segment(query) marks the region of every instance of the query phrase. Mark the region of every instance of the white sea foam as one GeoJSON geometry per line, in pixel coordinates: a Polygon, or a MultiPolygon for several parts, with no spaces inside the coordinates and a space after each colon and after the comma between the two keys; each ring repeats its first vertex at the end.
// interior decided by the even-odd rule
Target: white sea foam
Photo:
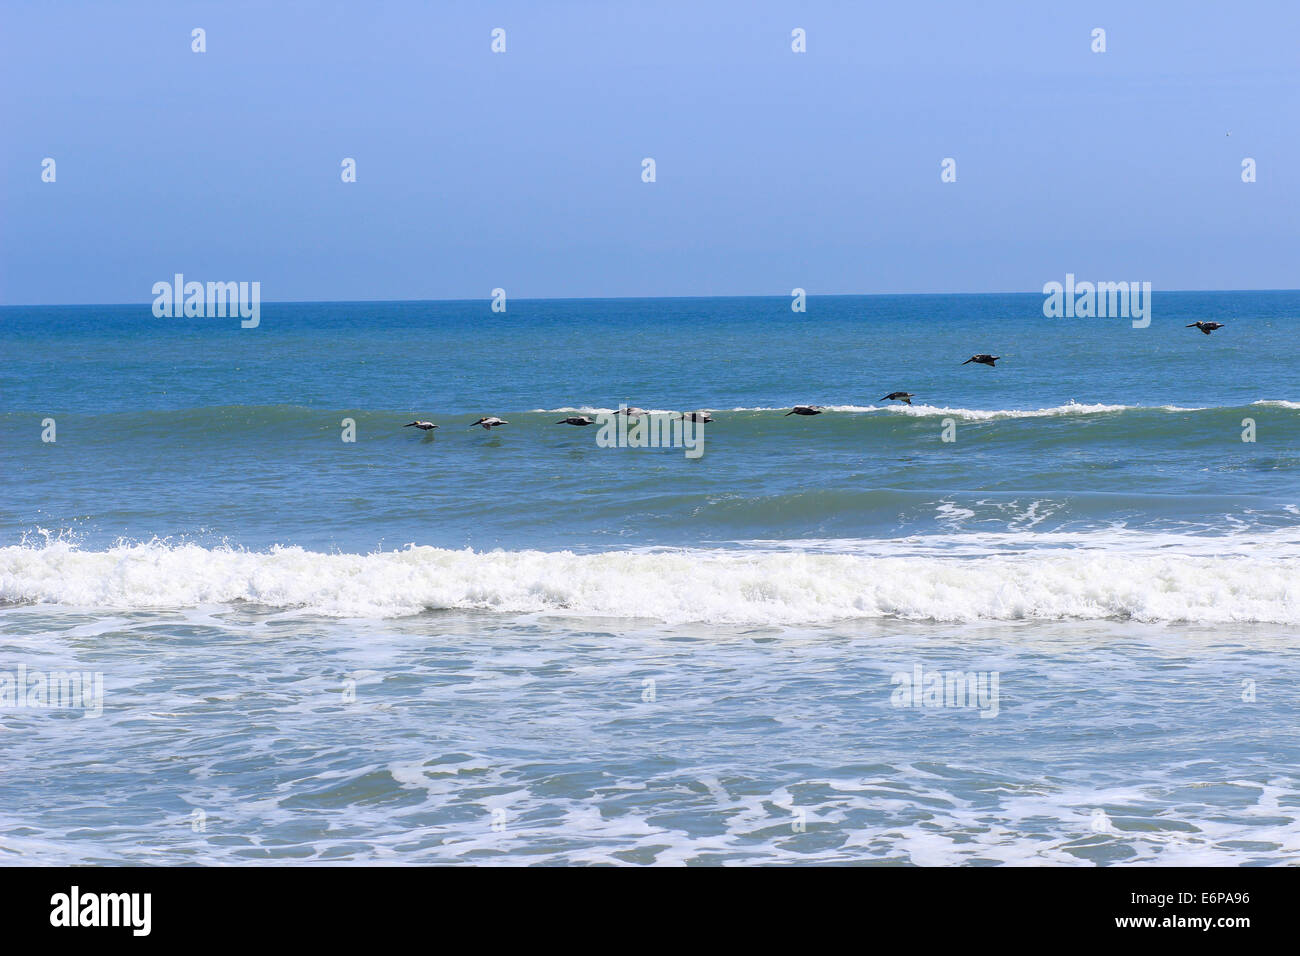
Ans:
{"type": "MultiPolygon", "coordinates": [[[[827,412],[855,414],[874,413],[895,414],[916,417],[945,416],[972,420],[1011,419],[1087,415],[1138,410],[1146,406],[1095,404],[1083,404],[1072,402],[1063,405],[1036,409],[977,409],[919,404],[871,405],[838,404],[820,406],[827,412]]],[[[751,408],[733,408],[732,412],[788,411],[788,408],[755,407],[751,408]]],[[[1160,406],[1159,411],[1197,411],[1203,409],[1174,406],[1160,406]]]]}
{"type": "Polygon", "coordinates": [[[1138,410],[1157,410],[1167,412],[1182,412],[1201,411],[1206,409],[1167,405],[1156,407],[1103,404],[1086,404],[1072,402],[1062,405],[1037,409],[973,409],[924,405],[907,405],[889,406],[888,410],[897,414],[919,417],[944,416],[976,421],[1002,419],[1016,419],[1091,415],[1138,410]]]}
{"type": "MultiPolygon", "coordinates": [[[[1167,405],[1154,406],[1070,402],[1061,405],[1032,409],[979,409],[921,404],[862,405],[850,404],[836,404],[822,405],[823,411],[849,414],[882,413],[919,417],[944,416],[973,421],[1095,415],[1131,411],[1160,411],[1170,413],[1183,413],[1215,410],[1211,407],[1167,405]]],[[[547,409],[532,409],[533,414],[607,414],[613,412],[612,408],[585,405],[547,409]]],[[[755,406],[751,407],[735,407],[723,410],[735,413],[756,412],[788,412],[790,407],[755,406]]],[[[1249,404],[1294,409],[1300,409],[1300,403],[1283,400],[1259,400],[1249,404]]],[[[678,414],[669,410],[652,409],[648,414],[678,414]]]]}
{"type": "Polygon", "coordinates": [[[1019,410],[1001,409],[986,410],[922,405],[906,405],[895,407],[894,413],[917,417],[946,416],[972,420],[1013,419],[1099,414],[1125,411],[1135,406],[1096,404],[1067,404],[1048,408],[1019,410]]]}
{"type": "Polygon", "coordinates": [[[805,625],[849,619],[895,618],[954,622],[1120,618],[1149,622],[1300,624],[1300,557],[1260,549],[1245,556],[1153,549],[1060,548],[960,557],[943,554],[902,555],[765,550],[624,551],[587,554],[536,551],[480,552],[419,547],[369,554],[324,554],[293,547],[256,552],[153,543],[86,552],[65,543],[0,548],[0,601],[102,609],[179,608],[247,602],[341,617],[395,617],[432,609],[475,609],[520,614],[547,614],[650,619],[672,623],[805,625]]]}

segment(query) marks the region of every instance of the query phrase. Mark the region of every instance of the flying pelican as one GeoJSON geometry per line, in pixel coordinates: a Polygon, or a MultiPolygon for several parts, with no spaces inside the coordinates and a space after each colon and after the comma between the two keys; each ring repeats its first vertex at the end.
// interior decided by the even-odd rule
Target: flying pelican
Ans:
{"type": "Polygon", "coordinates": [[[637,417],[644,416],[647,414],[645,410],[639,407],[632,406],[634,407],[624,407],[615,412],[615,414],[623,414],[629,417],[637,417]]]}
{"type": "Polygon", "coordinates": [[[682,413],[679,417],[683,420],[688,420],[698,423],[708,423],[713,421],[711,412],[702,410],[688,413],[682,413]]]}
{"type": "Polygon", "coordinates": [[[503,425],[510,423],[497,417],[482,417],[470,426],[471,428],[480,425],[486,430],[503,425]]]}
{"type": "Polygon", "coordinates": [[[982,353],[974,355],[965,362],[961,363],[963,365],[973,362],[994,367],[997,360],[1002,357],[982,353]]]}
{"type": "Polygon", "coordinates": [[[416,427],[421,430],[426,432],[439,427],[439,426],[430,422],[421,420],[417,420],[406,424],[402,427],[416,427]]]}
{"type": "Polygon", "coordinates": [[[884,401],[898,400],[910,405],[914,395],[911,393],[896,391],[889,394],[882,399],[884,401]]]}
{"type": "Polygon", "coordinates": [[[586,416],[577,416],[573,417],[567,417],[555,423],[558,424],[566,424],[576,426],[587,426],[595,423],[593,418],[586,416]]]}
{"type": "Polygon", "coordinates": [[[785,416],[794,415],[808,416],[821,414],[822,410],[820,407],[808,405],[795,405],[791,411],[787,412],[785,416]]]}
{"type": "Polygon", "coordinates": [[[1199,329],[1204,334],[1209,335],[1216,330],[1224,327],[1223,323],[1215,322],[1211,322],[1198,321],[1184,327],[1190,328],[1194,327],[1199,329]]]}

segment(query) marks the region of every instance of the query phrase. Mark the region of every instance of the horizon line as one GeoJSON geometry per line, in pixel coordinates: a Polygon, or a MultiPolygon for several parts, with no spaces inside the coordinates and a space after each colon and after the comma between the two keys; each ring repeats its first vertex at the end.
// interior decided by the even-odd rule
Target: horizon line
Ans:
{"type": "MultiPolygon", "coordinates": [[[[738,299],[790,299],[792,294],[768,294],[608,296],[507,296],[507,301],[530,302],[676,300],[738,299]]],[[[339,303],[404,304],[492,302],[492,295],[480,297],[446,298],[399,298],[393,299],[371,298],[260,300],[263,305],[326,304],[339,303]]],[[[1005,296],[1017,295],[1043,296],[1043,291],[1020,291],[861,293],[805,293],[806,298],[889,298],[914,297],[1005,296]]],[[[152,305],[153,299],[130,302],[90,302],[12,303],[0,304],[0,309],[86,307],[127,307],[152,305]]],[[[1300,289],[1272,288],[1246,288],[1242,289],[1180,289],[1152,290],[1152,294],[1177,294],[1300,293],[1300,289]]]]}

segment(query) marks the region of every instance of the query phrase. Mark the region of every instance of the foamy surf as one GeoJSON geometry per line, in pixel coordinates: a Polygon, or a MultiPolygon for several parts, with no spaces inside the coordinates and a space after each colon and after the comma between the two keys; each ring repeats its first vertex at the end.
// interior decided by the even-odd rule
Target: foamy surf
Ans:
{"type": "MultiPolygon", "coordinates": [[[[889,406],[888,410],[896,414],[920,417],[941,416],[958,418],[971,421],[1093,415],[1137,410],[1141,406],[1067,403],[1063,405],[1037,409],[974,409],[925,405],[907,405],[889,406]]],[[[1159,409],[1165,411],[1190,411],[1198,409],[1185,409],[1168,406],[1159,409]]]]}
{"type": "MultiPolygon", "coordinates": [[[[1071,401],[1061,405],[1027,409],[980,409],[922,404],[859,405],[853,404],[831,404],[821,406],[825,412],[852,414],[881,413],[905,415],[915,417],[948,416],[969,420],[981,420],[1076,416],[1082,416],[1133,411],[1193,412],[1208,410],[1202,407],[1159,406],[1089,403],[1079,403],[1071,401]]],[[[732,408],[731,412],[772,412],[789,410],[775,407],[755,407],[751,408],[732,408]]]]}
{"type": "MultiPolygon", "coordinates": [[[[895,404],[885,405],[829,404],[821,406],[824,411],[845,414],[885,413],[917,417],[946,416],[972,421],[1100,415],[1114,413],[1153,411],[1176,413],[1212,411],[1212,407],[1168,405],[1153,406],[1095,403],[1084,403],[1071,401],[1060,405],[1038,408],[1016,409],[983,409],[923,404],[895,404]]],[[[585,405],[530,410],[535,414],[611,414],[617,409],[585,405]]],[[[720,411],[736,413],[788,412],[790,407],[768,406],[731,407],[720,411]]],[[[1300,403],[1281,401],[1258,401],[1251,404],[1300,409],[1300,403]]],[[[679,414],[680,410],[651,409],[646,412],[653,415],[679,414]]]]}
{"type": "Polygon", "coordinates": [[[1300,623],[1300,557],[1247,557],[1081,549],[958,557],[722,550],[620,551],[589,554],[529,550],[484,552],[420,547],[371,554],[321,553],[290,547],[258,552],[153,542],[87,552],[65,543],[0,548],[0,601],[104,609],[182,608],[244,602],[338,617],[385,618],[452,609],[509,613],[649,619],[662,622],[794,626],[858,619],[898,619],[948,622],[1117,619],[1161,623],[1300,623]]]}

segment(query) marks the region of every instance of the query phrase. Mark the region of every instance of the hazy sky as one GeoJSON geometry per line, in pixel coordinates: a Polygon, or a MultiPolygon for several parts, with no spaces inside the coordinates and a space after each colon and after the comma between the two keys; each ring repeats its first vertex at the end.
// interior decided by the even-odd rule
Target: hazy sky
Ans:
{"type": "Polygon", "coordinates": [[[263,300],[485,298],[499,285],[512,297],[760,294],[1035,290],[1070,271],[1085,279],[1151,281],[1157,289],[1300,288],[1300,2],[1215,2],[669,2],[155,2],[4,2],[0,9],[0,303],[149,302],[153,283],[183,271],[188,279],[261,281],[263,300]],[[1256,159],[1258,182],[1241,182],[1242,158],[1256,159]],[[506,53],[490,52],[492,28],[506,29],[506,53]],[[340,181],[343,158],[356,158],[357,183],[340,181]],[[957,182],[939,181],[943,158],[956,159],[957,182]],[[191,52],[192,28],[206,29],[206,53],[191,52]],[[655,158],[657,182],[642,183],[642,158],[655,158]],[[791,52],[793,28],[806,30],[807,53],[791,52]],[[1106,53],[1091,52],[1093,28],[1106,29],[1106,53]],[[44,158],[56,160],[56,182],[41,182],[44,158]]]}

